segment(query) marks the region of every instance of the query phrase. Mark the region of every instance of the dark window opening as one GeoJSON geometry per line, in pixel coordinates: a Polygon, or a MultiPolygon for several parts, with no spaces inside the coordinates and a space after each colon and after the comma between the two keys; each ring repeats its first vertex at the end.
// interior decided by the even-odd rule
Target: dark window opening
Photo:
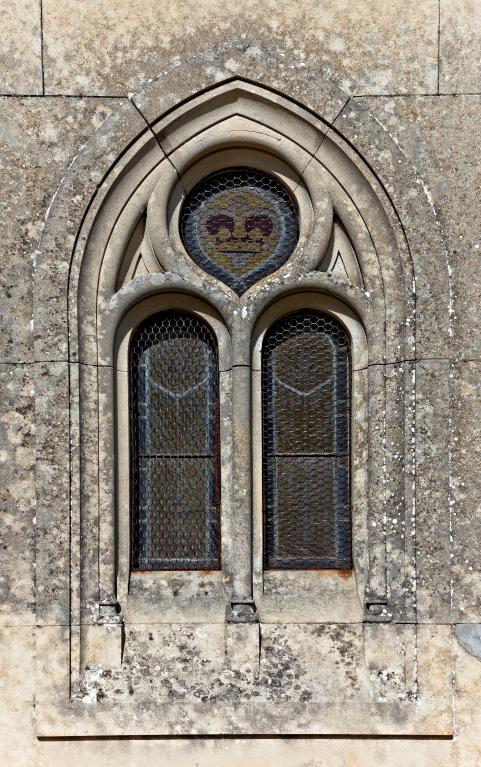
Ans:
{"type": "Polygon", "coordinates": [[[350,353],[348,336],[342,325],[333,316],[310,310],[303,310],[279,319],[266,333],[262,356],[263,467],[264,519],[264,566],[268,568],[317,569],[348,569],[352,567],[350,501],[350,353]]]}
{"type": "Polygon", "coordinates": [[[219,425],[218,362],[216,340],[209,326],[198,317],[181,311],[168,311],[152,316],[139,327],[133,338],[130,349],[132,485],[132,568],[137,570],[178,569],[218,569],[220,565],[219,425]]]}

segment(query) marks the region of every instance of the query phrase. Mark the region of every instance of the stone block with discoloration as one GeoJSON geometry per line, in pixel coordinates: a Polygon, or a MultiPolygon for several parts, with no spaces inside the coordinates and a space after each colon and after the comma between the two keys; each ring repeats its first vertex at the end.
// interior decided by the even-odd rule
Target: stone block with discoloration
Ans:
{"type": "Polygon", "coordinates": [[[471,0],[450,0],[440,4],[440,62],[439,83],[440,93],[452,93],[456,94],[469,93],[479,93],[481,84],[478,64],[481,53],[481,45],[477,31],[481,22],[481,7],[478,2],[471,0]]]}
{"type": "MultiPolygon", "coordinates": [[[[332,0],[321,5],[310,0],[294,4],[288,1],[269,2],[260,9],[252,0],[235,10],[224,0],[214,6],[209,2],[198,3],[194,8],[182,4],[160,5],[153,2],[124,4],[85,2],[80,6],[73,2],[47,0],[44,4],[45,53],[47,92],[123,95],[135,91],[170,67],[173,51],[180,61],[212,48],[212,69],[219,69],[215,49],[233,41],[246,48],[250,56],[258,57],[259,48],[283,53],[288,77],[291,58],[300,58],[307,66],[323,64],[344,88],[370,93],[435,92],[437,81],[437,5],[431,0],[420,5],[410,1],[402,5],[375,0],[365,5],[357,5],[345,0],[332,0]],[[67,23],[71,32],[68,37],[61,32],[67,23]]],[[[237,59],[234,51],[227,59],[228,73],[236,74],[237,59]]]]}
{"type": "MultiPolygon", "coordinates": [[[[2,98],[0,122],[2,139],[2,154],[0,161],[2,172],[2,237],[0,245],[2,302],[0,309],[2,321],[2,334],[0,340],[0,362],[30,362],[34,360],[32,319],[33,307],[33,275],[37,260],[37,249],[49,208],[54,202],[58,188],[70,164],[88,138],[95,132],[112,111],[113,101],[95,99],[87,101],[80,99],[2,98]]],[[[67,231],[63,231],[64,242],[68,242],[67,231]]]]}
{"type": "Polygon", "coordinates": [[[15,0],[11,2],[2,4],[2,26],[3,32],[0,43],[0,93],[16,95],[31,95],[42,94],[43,84],[42,59],[41,0],[15,0]]]}
{"type": "MultiPolygon", "coordinates": [[[[452,328],[451,344],[453,359],[481,359],[481,341],[479,332],[481,288],[479,273],[480,231],[479,193],[481,188],[481,175],[479,164],[474,161],[478,151],[479,139],[478,130],[481,111],[481,99],[480,95],[460,96],[364,99],[360,100],[393,137],[402,152],[416,169],[427,189],[428,196],[437,214],[446,249],[444,260],[449,264],[450,278],[450,307],[438,309],[438,315],[433,317],[433,331],[449,317],[452,328]]],[[[439,351],[438,357],[449,358],[448,349],[439,351]]]]}

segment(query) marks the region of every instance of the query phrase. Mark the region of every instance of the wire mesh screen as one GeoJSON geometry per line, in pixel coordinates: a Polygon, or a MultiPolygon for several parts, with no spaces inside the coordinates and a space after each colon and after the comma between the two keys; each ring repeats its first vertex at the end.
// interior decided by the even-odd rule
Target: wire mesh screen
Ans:
{"type": "Polygon", "coordinates": [[[136,332],[130,351],[132,455],[133,459],[132,506],[132,568],[137,569],[214,569],[220,566],[219,540],[220,528],[219,522],[218,409],[218,366],[216,341],[209,327],[201,319],[187,313],[172,311],[158,314],[148,319],[136,332]]]}
{"type": "Polygon", "coordinates": [[[303,310],[276,321],[266,335],[263,347],[262,368],[264,511],[264,560],[266,568],[330,568],[344,569],[352,567],[349,475],[350,357],[348,337],[340,323],[331,316],[308,310],[303,310]]]}
{"type": "Polygon", "coordinates": [[[189,194],[182,209],[180,223],[181,236],[186,249],[193,261],[207,272],[228,285],[240,295],[260,279],[275,271],[288,260],[298,241],[298,219],[296,209],[289,193],[281,182],[268,174],[250,168],[236,168],[214,174],[201,181],[189,194]]]}

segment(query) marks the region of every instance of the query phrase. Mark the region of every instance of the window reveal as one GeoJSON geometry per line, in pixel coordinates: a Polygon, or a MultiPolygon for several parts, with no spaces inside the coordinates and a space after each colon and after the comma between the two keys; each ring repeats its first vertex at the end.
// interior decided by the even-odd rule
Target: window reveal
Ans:
{"type": "Polygon", "coordinates": [[[298,222],[295,206],[286,188],[275,178],[254,169],[238,168],[215,174],[201,181],[189,194],[182,209],[180,226],[182,239],[188,253],[195,263],[210,274],[228,285],[240,295],[256,282],[276,270],[285,263],[292,253],[298,241],[298,222]]]}
{"type": "Polygon", "coordinates": [[[264,531],[264,563],[266,568],[348,568],[352,567],[349,476],[350,353],[347,334],[339,322],[331,316],[308,310],[303,310],[279,319],[266,334],[263,347],[262,369],[264,531]]]}
{"type": "Polygon", "coordinates": [[[197,317],[180,311],[158,313],[142,324],[135,334],[130,351],[132,455],[133,460],[132,505],[132,569],[218,569],[220,565],[219,482],[219,444],[218,365],[216,341],[208,325],[197,317]]]}

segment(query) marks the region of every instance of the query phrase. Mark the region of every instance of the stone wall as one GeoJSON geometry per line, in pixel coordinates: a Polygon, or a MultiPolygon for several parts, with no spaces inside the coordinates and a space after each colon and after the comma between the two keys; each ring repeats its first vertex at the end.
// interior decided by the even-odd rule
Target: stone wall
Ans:
{"type": "MultiPolygon", "coordinates": [[[[2,763],[14,765],[140,765],[152,761],[164,765],[360,765],[481,765],[480,719],[481,689],[481,490],[479,466],[480,276],[478,262],[480,221],[479,118],[481,114],[478,34],[481,2],[467,2],[290,2],[244,3],[241,9],[224,2],[175,3],[26,0],[4,5],[1,50],[2,195],[0,368],[4,394],[0,403],[2,527],[0,554],[0,735],[2,763]],[[69,707],[77,634],[90,620],[75,614],[75,549],[65,543],[75,537],[71,499],[75,492],[74,407],[76,373],[88,380],[89,366],[69,356],[65,286],[75,268],[79,229],[90,225],[86,212],[118,161],[179,101],[236,76],[274,89],[323,118],[326,131],[355,150],[389,200],[415,267],[418,343],[414,354],[382,359],[388,414],[394,421],[402,391],[408,413],[415,395],[416,531],[412,553],[391,530],[389,546],[396,553],[387,567],[388,583],[397,584],[396,567],[411,567],[416,584],[414,605],[401,592],[393,597],[395,621],[384,626],[359,618],[317,625],[268,622],[263,628],[261,669],[252,673],[251,628],[240,638],[247,657],[236,651],[239,697],[260,692],[259,703],[226,716],[221,695],[209,711],[201,700],[225,679],[223,626],[214,622],[206,628],[125,626],[123,676],[112,661],[107,677],[91,667],[78,688],[93,696],[87,715],[69,707]],[[180,687],[182,706],[166,715],[159,696],[151,695],[148,725],[138,715],[158,680],[180,687]],[[276,697],[268,688],[280,665],[299,676],[297,689],[287,680],[276,697]],[[185,657],[195,665],[202,657],[214,671],[202,679],[185,670],[185,657]],[[398,697],[415,684],[422,687],[403,710],[398,697]],[[415,372],[416,390],[404,384],[415,372]],[[171,652],[182,645],[182,662],[171,652]],[[105,716],[110,699],[116,713],[105,716]]],[[[95,642],[101,619],[87,637],[88,652],[106,654],[95,642]]],[[[83,546],[84,564],[99,553],[83,546]]],[[[397,448],[392,447],[391,469],[395,475],[397,448]]],[[[108,639],[107,658],[116,648],[108,639]]]]}

